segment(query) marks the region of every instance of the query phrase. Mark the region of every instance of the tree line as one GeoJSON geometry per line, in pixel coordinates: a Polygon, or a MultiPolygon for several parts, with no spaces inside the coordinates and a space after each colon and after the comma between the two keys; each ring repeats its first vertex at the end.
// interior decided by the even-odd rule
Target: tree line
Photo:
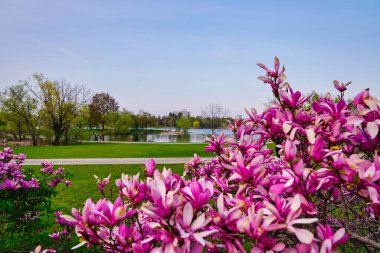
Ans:
{"type": "Polygon", "coordinates": [[[66,144],[83,139],[83,134],[90,131],[100,131],[107,134],[126,134],[132,131],[140,131],[152,127],[162,127],[177,128],[184,132],[191,128],[209,128],[214,129],[226,126],[228,110],[217,104],[210,104],[202,110],[202,116],[188,116],[171,112],[167,115],[161,116],[156,116],[148,112],[142,111],[135,113],[120,107],[118,101],[108,93],[97,93],[92,95],[90,90],[84,85],[73,84],[64,79],[58,80],[50,80],[42,74],[34,74],[31,79],[20,82],[3,90],[0,97],[0,135],[2,140],[9,141],[17,141],[30,140],[33,146],[41,144],[50,144],[55,145],[66,144]]]}

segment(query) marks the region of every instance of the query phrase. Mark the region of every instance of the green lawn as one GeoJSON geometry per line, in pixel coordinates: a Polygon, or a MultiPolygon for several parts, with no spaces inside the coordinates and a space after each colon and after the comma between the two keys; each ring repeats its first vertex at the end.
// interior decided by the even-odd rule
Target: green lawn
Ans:
{"type": "Polygon", "coordinates": [[[130,144],[102,143],[85,143],[87,144],[82,144],[62,146],[49,146],[27,147],[14,147],[14,153],[22,153],[27,154],[27,158],[39,158],[43,159],[45,158],[49,159],[54,158],[142,158],[175,157],[192,157],[196,153],[202,156],[212,156],[213,153],[205,152],[204,149],[207,145],[206,143],[202,144],[165,144],[161,143],[149,144],[134,143],[130,144]]]}
{"type": "MultiPolygon", "coordinates": [[[[69,214],[71,207],[83,208],[83,204],[86,199],[90,197],[95,201],[102,197],[98,189],[94,175],[97,175],[101,179],[105,178],[111,173],[111,179],[109,186],[116,187],[114,181],[120,177],[122,173],[134,175],[140,172],[140,178],[143,179],[144,175],[143,171],[144,167],[143,165],[66,165],[64,167],[66,172],[70,173],[72,175],[70,179],[72,183],[70,187],[68,187],[62,185],[58,187],[59,194],[54,199],[53,206],[69,214]]],[[[173,172],[183,175],[184,164],[171,164],[169,165],[155,165],[158,169],[162,170],[162,167],[171,168],[173,172]]],[[[23,167],[33,169],[38,175],[40,166],[25,166],[23,167]]]]}
{"type": "MultiPolygon", "coordinates": [[[[58,210],[65,214],[71,215],[71,207],[83,210],[83,205],[86,199],[91,197],[94,202],[102,198],[93,175],[96,174],[102,179],[112,173],[111,181],[104,191],[109,192],[111,185],[116,190],[115,179],[119,179],[122,173],[133,175],[140,172],[142,180],[144,178],[143,171],[143,165],[67,165],[64,170],[72,174],[71,178],[72,184],[69,188],[63,185],[57,186],[58,193],[53,200],[53,211],[47,215],[42,217],[45,226],[43,230],[28,234],[21,237],[17,235],[13,238],[8,237],[4,238],[0,238],[0,252],[6,249],[19,250],[26,250],[30,251],[40,244],[45,248],[55,248],[59,252],[73,252],[69,249],[79,243],[79,239],[74,235],[73,239],[63,248],[58,249],[61,245],[55,242],[47,235],[62,230],[59,225],[55,223],[55,218],[54,211],[58,210]]],[[[173,172],[182,174],[183,170],[183,164],[178,164],[174,165],[166,165],[167,168],[172,168],[173,172]]],[[[85,252],[103,252],[95,249],[87,250],[85,246],[74,251],[78,253],[85,252]]],[[[25,169],[30,168],[34,170],[37,175],[41,173],[39,170],[40,166],[24,166],[25,169]]],[[[161,170],[165,165],[157,165],[156,167],[161,170]]],[[[118,194],[114,194],[113,198],[118,194]]],[[[16,251],[19,252],[26,252],[24,251],[16,251]]]]}

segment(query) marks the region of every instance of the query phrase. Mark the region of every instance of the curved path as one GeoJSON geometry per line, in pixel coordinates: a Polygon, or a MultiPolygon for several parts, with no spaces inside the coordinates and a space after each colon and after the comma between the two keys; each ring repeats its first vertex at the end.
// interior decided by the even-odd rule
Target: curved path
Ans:
{"type": "MultiPolygon", "coordinates": [[[[26,159],[23,165],[39,165],[45,161],[49,161],[53,163],[53,165],[74,165],[97,164],[144,164],[146,160],[151,158],[83,158],[63,159],[53,158],[51,159],[26,159]]],[[[157,164],[183,164],[189,161],[191,158],[188,157],[184,158],[153,158],[157,164]]]]}

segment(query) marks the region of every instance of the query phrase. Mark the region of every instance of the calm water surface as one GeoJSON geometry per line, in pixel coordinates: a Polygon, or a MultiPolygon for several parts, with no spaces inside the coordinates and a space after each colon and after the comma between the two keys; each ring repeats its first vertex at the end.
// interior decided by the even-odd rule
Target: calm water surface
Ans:
{"type": "MultiPolygon", "coordinates": [[[[115,135],[104,135],[104,141],[114,141],[137,142],[148,142],[171,143],[201,143],[205,142],[206,137],[210,137],[212,132],[211,129],[189,129],[188,133],[184,134],[175,134],[176,129],[166,128],[161,128],[157,130],[162,130],[166,132],[155,134],[137,134],[115,135]]],[[[214,135],[218,135],[223,131],[227,137],[233,137],[233,133],[229,130],[223,129],[214,129],[214,135]]],[[[90,140],[95,140],[93,135],[90,140]]],[[[154,130],[157,128],[149,128],[154,130]]]]}

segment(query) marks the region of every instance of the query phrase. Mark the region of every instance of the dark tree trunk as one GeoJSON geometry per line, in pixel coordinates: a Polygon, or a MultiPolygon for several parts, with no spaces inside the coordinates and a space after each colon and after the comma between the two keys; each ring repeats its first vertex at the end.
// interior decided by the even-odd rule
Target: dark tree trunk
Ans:
{"type": "Polygon", "coordinates": [[[60,145],[60,140],[62,136],[63,132],[62,130],[57,131],[56,129],[55,134],[54,140],[52,144],[52,145],[56,146],[60,145]]]}
{"type": "Polygon", "coordinates": [[[37,146],[37,139],[35,135],[32,135],[32,142],[33,146],[37,146]]]}
{"type": "Polygon", "coordinates": [[[65,144],[69,144],[69,138],[68,133],[68,129],[65,129],[65,144]]]}
{"type": "Polygon", "coordinates": [[[22,133],[21,126],[21,122],[19,122],[18,125],[18,140],[21,141],[22,139],[22,133]]]}

